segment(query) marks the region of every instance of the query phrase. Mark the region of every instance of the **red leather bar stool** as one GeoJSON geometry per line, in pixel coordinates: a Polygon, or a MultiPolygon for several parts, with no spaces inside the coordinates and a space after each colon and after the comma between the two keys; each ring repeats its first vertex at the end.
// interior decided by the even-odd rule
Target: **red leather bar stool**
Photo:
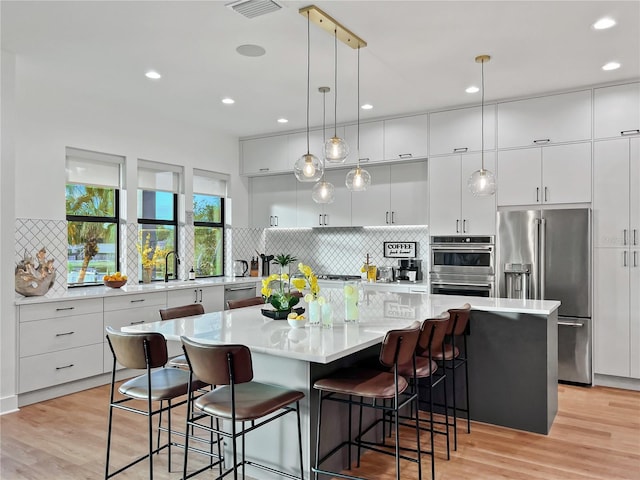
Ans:
{"type": "MultiPolygon", "coordinates": [[[[447,327],[445,340],[441,348],[431,352],[432,358],[439,362],[444,368],[446,372],[450,372],[452,382],[452,395],[450,404],[453,418],[454,450],[457,450],[457,422],[458,412],[466,413],[467,427],[467,433],[470,433],[470,410],[468,376],[467,335],[467,329],[470,316],[471,306],[467,303],[460,308],[448,310],[450,316],[447,327]],[[465,407],[458,407],[456,387],[456,370],[461,367],[464,367],[465,383],[465,407]],[[460,349],[461,345],[463,349],[461,353],[460,349]]],[[[445,399],[449,393],[445,387],[445,399]]]]}
{"type": "MultiPolygon", "coordinates": [[[[411,364],[413,382],[415,379],[415,352],[420,330],[420,322],[415,322],[410,328],[388,331],[383,340],[378,360],[385,370],[363,367],[352,367],[340,369],[329,376],[315,381],[314,386],[319,396],[317,416],[316,460],[313,469],[315,480],[321,475],[327,475],[356,480],[363,478],[322,469],[321,464],[347,445],[349,449],[348,462],[351,469],[351,446],[358,446],[358,467],[360,458],[360,448],[366,448],[381,453],[395,456],[396,464],[396,479],[401,480],[400,460],[403,459],[418,463],[418,480],[422,480],[420,446],[420,434],[417,407],[417,393],[407,392],[409,381],[399,373],[399,365],[411,364]],[[383,418],[388,414],[393,416],[395,428],[395,440],[394,451],[385,450],[381,445],[363,441],[362,437],[382,419],[375,422],[363,431],[359,428],[360,435],[354,440],[352,433],[352,409],[353,405],[363,408],[369,408],[382,412],[383,418]],[[320,459],[320,451],[322,424],[322,408],[325,401],[330,401],[346,404],[349,408],[348,439],[336,446],[320,459]],[[416,435],[416,448],[401,448],[399,435],[400,421],[400,410],[410,406],[416,414],[414,424],[416,435]],[[399,450],[411,450],[418,453],[416,458],[401,454],[399,450]],[[385,404],[388,399],[392,399],[391,406],[385,404]]],[[[363,418],[360,413],[360,425],[363,418]]]]}
{"type": "MultiPolygon", "coordinates": [[[[290,478],[304,478],[302,442],[299,400],[304,399],[304,393],[278,386],[253,381],[252,357],[249,348],[243,345],[219,345],[203,344],[181,336],[184,352],[191,370],[191,378],[199,378],[206,382],[218,386],[213,390],[195,398],[195,389],[189,390],[189,399],[187,410],[186,434],[183,479],[189,478],[209,468],[206,466],[187,475],[188,448],[193,429],[202,429],[213,434],[218,438],[223,437],[231,440],[233,457],[232,466],[215,478],[220,479],[233,472],[233,478],[237,480],[240,467],[243,479],[246,465],[290,478]],[[245,435],[294,411],[297,416],[298,442],[300,469],[299,476],[245,459],[245,435]],[[228,420],[231,432],[221,429],[217,421],[215,427],[201,423],[201,419],[228,420]],[[240,436],[242,443],[242,460],[238,460],[237,440],[240,436]],[[237,422],[241,422],[241,429],[237,431],[237,422]]],[[[209,452],[197,451],[209,456],[209,452]]]]}

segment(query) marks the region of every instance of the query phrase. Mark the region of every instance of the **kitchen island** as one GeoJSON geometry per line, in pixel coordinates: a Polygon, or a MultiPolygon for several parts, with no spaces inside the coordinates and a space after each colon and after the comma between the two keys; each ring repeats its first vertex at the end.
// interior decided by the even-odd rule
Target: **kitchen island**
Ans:
{"type": "MultiPolygon", "coordinates": [[[[305,469],[308,473],[315,458],[314,445],[315,439],[317,394],[313,389],[313,382],[339,368],[377,354],[380,343],[386,331],[407,326],[416,320],[423,320],[468,302],[472,307],[468,345],[469,350],[470,394],[473,420],[544,434],[548,433],[557,411],[557,311],[560,302],[400,293],[363,289],[360,299],[360,321],[356,324],[342,323],[343,302],[341,289],[322,289],[334,308],[334,326],[330,329],[318,327],[290,328],[286,321],[275,321],[261,315],[260,306],[206,314],[187,318],[123,327],[125,331],[160,332],[171,342],[186,336],[201,342],[216,344],[238,343],[247,345],[252,350],[255,379],[301,390],[307,395],[301,404],[305,469]]],[[[297,470],[295,419],[291,418],[247,439],[247,452],[261,461],[282,467],[292,472],[297,470]]],[[[324,431],[321,455],[347,436],[346,412],[325,410],[324,415],[335,420],[324,423],[331,426],[330,431],[324,431]]],[[[336,456],[335,462],[345,461],[336,456]]]]}

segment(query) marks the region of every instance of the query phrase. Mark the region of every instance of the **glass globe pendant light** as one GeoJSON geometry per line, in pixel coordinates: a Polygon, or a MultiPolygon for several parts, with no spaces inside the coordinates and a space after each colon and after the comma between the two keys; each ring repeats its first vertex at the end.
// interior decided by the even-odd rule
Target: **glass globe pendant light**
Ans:
{"type": "Polygon", "coordinates": [[[339,164],[344,163],[349,153],[349,147],[345,140],[337,136],[337,83],[337,27],[334,31],[334,136],[324,142],[324,157],[328,162],[339,164]]]}
{"type": "Polygon", "coordinates": [[[349,171],[346,176],[345,183],[348,189],[355,192],[364,191],[371,185],[371,177],[368,171],[360,167],[360,116],[360,46],[358,46],[357,55],[357,163],[356,168],[349,171]]]}
{"type": "Polygon", "coordinates": [[[317,157],[310,153],[309,143],[309,119],[310,97],[310,25],[309,12],[307,12],[307,88],[306,121],[306,130],[307,152],[297,159],[294,166],[294,173],[298,181],[303,182],[316,182],[322,177],[324,170],[323,165],[317,157]]]}
{"type": "MultiPolygon", "coordinates": [[[[324,159],[323,162],[323,174],[321,180],[313,186],[312,193],[312,198],[315,203],[322,204],[328,204],[333,202],[335,198],[335,190],[334,185],[326,181],[324,177],[325,170],[324,159]]],[[[328,87],[319,87],[319,92],[323,93],[323,141],[326,137],[325,132],[325,123],[326,101],[326,93],[331,89],[328,87]]]]}
{"type": "Polygon", "coordinates": [[[472,194],[476,196],[487,196],[495,194],[496,188],[495,176],[492,172],[484,168],[484,97],[485,93],[484,82],[484,63],[489,61],[491,57],[488,55],[480,55],[475,58],[476,63],[480,63],[482,75],[481,80],[481,168],[473,173],[469,179],[467,185],[472,194]]]}

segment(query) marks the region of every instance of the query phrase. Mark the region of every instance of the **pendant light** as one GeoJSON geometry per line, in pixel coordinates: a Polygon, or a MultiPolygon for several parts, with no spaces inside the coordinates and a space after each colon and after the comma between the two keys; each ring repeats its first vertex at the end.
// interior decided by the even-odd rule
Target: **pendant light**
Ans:
{"type": "Polygon", "coordinates": [[[347,174],[345,182],[348,189],[355,192],[364,191],[371,185],[371,177],[368,171],[360,167],[360,47],[358,47],[357,54],[357,164],[355,169],[350,170],[347,174]]]}
{"type": "Polygon", "coordinates": [[[324,158],[331,163],[344,163],[349,153],[349,148],[347,143],[342,139],[337,136],[337,100],[338,96],[337,83],[337,49],[338,31],[336,27],[334,30],[334,136],[326,141],[324,145],[324,158]]]}
{"type": "Polygon", "coordinates": [[[323,165],[316,156],[310,153],[309,128],[310,91],[310,19],[308,11],[307,14],[307,79],[306,130],[307,152],[300,157],[296,162],[294,166],[294,173],[298,181],[303,182],[316,182],[323,176],[323,165]]]}
{"type": "Polygon", "coordinates": [[[472,174],[468,181],[468,187],[472,194],[476,196],[489,196],[495,194],[496,189],[495,178],[494,174],[490,171],[484,168],[484,98],[485,94],[484,81],[484,64],[492,58],[488,55],[480,55],[475,58],[475,62],[481,64],[481,138],[481,168],[472,174]]]}
{"type": "MultiPolygon", "coordinates": [[[[325,168],[326,167],[324,157],[323,160],[323,172],[322,177],[319,182],[314,185],[312,191],[312,197],[313,201],[319,204],[328,204],[333,202],[335,198],[335,190],[334,185],[329,182],[325,181],[324,175],[326,171],[325,168]]],[[[330,87],[319,87],[319,92],[323,94],[323,142],[326,138],[326,127],[325,123],[326,109],[326,93],[330,91],[330,87]]]]}

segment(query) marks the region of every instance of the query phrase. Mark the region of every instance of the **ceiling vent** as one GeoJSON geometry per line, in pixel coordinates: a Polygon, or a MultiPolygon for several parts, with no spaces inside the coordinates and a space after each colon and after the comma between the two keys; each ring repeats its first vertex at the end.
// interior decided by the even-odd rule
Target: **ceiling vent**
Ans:
{"type": "Polygon", "coordinates": [[[238,0],[225,5],[236,12],[248,18],[253,18],[280,10],[282,6],[272,0],[238,0]]]}

